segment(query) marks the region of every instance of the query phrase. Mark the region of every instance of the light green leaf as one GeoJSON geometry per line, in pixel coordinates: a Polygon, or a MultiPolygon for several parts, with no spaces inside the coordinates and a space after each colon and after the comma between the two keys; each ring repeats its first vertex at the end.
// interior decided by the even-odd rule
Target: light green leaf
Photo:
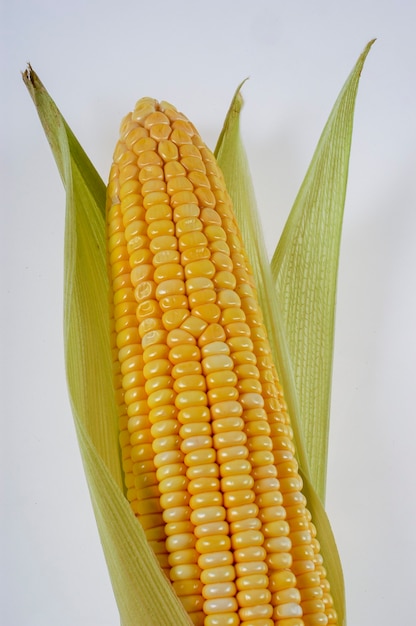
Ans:
{"type": "Polygon", "coordinates": [[[275,291],[256,204],[252,181],[247,158],[240,134],[240,114],[243,103],[240,84],[234,96],[215,150],[215,154],[225,178],[227,189],[232,199],[234,209],[255,278],[258,295],[275,363],[279,373],[294,432],[298,459],[304,473],[308,475],[308,462],[298,419],[299,409],[295,384],[290,358],[283,329],[283,318],[275,291]]]}
{"type": "Polygon", "coordinates": [[[247,159],[239,131],[239,121],[242,104],[240,85],[229,110],[216,149],[217,158],[225,177],[228,191],[232,198],[235,211],[254,273],[260,302],[272,350],[283,386],[285,397],[291,417],[301,474],[304,481],[304,491],[321,546],[321,550],[331,587],[331,591],[341,626],[345,626],[345,593],[342,569],[334,537],[324,508],[309,479],[307,458],[303,443],[302,434],[298,421],[299,409],[289,353],[286,345],[283,323],[267,257],[255,201],[253,188],[247,159]]]}
{"type": "Polygon", "coordinates": [[[161,626],[189,626],[190,620],[165,576],[147,542],[144,532],[131,510],[123,492],[119,451],[117,413],[114,399],[109,338],[108,290],[105,245],[105,186],[32,68],[28,68],[23,77],[36,106],[54,155],[66,190],[65,280],[65,342],[68,385],[76,429],[98,527],[123,626],[161,626]]]}
{"type": "Polygon", "coordinates": [[[369,42],[346,82],[336,102],[322,134],[306,176],[297,197],[272,260],[271,265],[283,323],[283,328],[293,368],[293,373],[300,411],[297,416],[300,421],[308,459],[311,482],[323,502],[325,493],[334,331],[335,303],[340,240],[347,181],[355,102],[360,75],[367,55],[373,42],[369,42]]]}

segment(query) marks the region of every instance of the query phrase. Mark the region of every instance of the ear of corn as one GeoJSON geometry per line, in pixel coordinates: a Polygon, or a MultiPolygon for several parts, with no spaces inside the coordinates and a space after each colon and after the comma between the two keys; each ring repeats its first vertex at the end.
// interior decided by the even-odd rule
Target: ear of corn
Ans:
{"type": "MultiPolygon", "coordinates": [[[[136,626],[140,624],[164,624],[174,626],[189,624],[189,620],[174,590],[174,585],[183,598],[199,594],[198,590],[186,588],[179,581],[172,585],[166,580],[150,547],[142,527],[135,518],[121,487],[121,459],[118,453],[117,412],[110,396],[102,395],[111,391],[111,359],[107,359],[108,315],[107,293],[96,285],[105,284],[107,275],[104,218],[104,185],[35,72],[30,67],[23,77],[38,112],[55,157],[67,194],[66,250],[65,255],[65,334],[68,383],[75,423],[99,531],[123,626],[136,626]]],[[[244,196],[247,173],[238,161],[234,174],[241,184],[236,195],[237,183],[227,179],[228,187],[234,198],[237,214],[243,208],[243,221],[249,221],[250,202],[245,207],[244,196]]],[[[326,518],[306,476],[304,488],[323,544],[327,543],[329,530],[326,518]]],[[[331,588],[337,595],[336,606],[340,624],[344,624],[344,604],[339,565],[335,563],[331,575],[331,588]]],[[[349,97],[345,99],[345,108],[336,114],[345,121],[352,119],[356,87],[354,81],[361,71],[357,64],[354,80],[349,79],[347,86],[349,97]]],[[[335,174],[329,165],[318,182],[329,194],[335,174]]],[[[240,560],[237,574],[241,579],[250,575],[244,560],[240,560]]],[[[298,602],[292,596],[295,592],[287,591],[285,603],[298,602]]],[[[330,140],[336,141],[339,130],[334,124],[330,140]]],[[[250,231],[245,233],[250,255],[252,250],[250,231]]],[[[227,177],[227,165],[224,151],[220,157],[227,177]]],[[[224,133],[223,149],[230,142],[230,136],[224,133]]],[[[188,331],[197,333],[196,323],[188,331]]],[[[188,371],[184,376],[199,375],[188,371]]],[[[288,621],[299,618],[281,617],[288,621]]],[[[282,601],[284,594],[274,599],[282,601]]],[[[253,263],[256,274],[259,268],[253,263]]],[[[313,175],[309,172],[306,181],[313,175]]],[[[159,541],[153,536],[150,541],[159,541]]]]}
{"type": "Polygon", "coordinates": [[[206,626],[244,624],[300,626],[338,623],[315,531],[303,494],[289,417],[276,373],[251,270],[221,171],[192,124],[171,105],[144,97],[122,123],[109,180],[107,213],[109,272],[112,290],[114,372],[119,408],[120,438],[127,496],[160,563],[195,625],[206,626]]]}

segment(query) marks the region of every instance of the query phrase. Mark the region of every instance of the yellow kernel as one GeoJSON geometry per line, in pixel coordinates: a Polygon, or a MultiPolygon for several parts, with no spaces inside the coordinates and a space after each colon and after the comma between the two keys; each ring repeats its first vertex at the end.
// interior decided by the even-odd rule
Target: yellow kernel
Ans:
{"type": "Polygon", "coordinates": [[[215,348],[218,352],[222,353],[229,354],[229,348],[225,342],[225,334],[224,330],[221,325],[217,323],[213,323],[206,327],[201,335],[198,340],[199,345],[204,348],[204,356],[209,356],[209,354],[213,352],[213,348],[215,348]],[[219,346],[218,342],[222,342],[223,346],[219,346]],[[214,346],[210,345],[214,343],[214,346]]]}
{"type": "Polygon", "coordinates": [[[190,333],[185,330],[181,328],[175,328],[169,332],[166,341],[169,348],[173,348],[175,346],[187,343],[195,345],[195,338],[190,333]]]}
{"type": "Polygon", "coordinates": [[[168,250],[177,250],[177,239],[172,235],[161,235],[151,240],[149,245],[151,253],[155,254],[161,251],[168,250]]]}
{"type": "Polygon", "coordinates": [[[197,593],[201,593],[203,584],[197,579],[190,579],[188,580],[178,580],[172,583],[173,588],[174,588],[177,595],[181,596],[190,596],[197,593]]]}
{"type": "Polygon", "coordinates": [[[209,259],[211,254],[208,248],[204,246],[199,246],[197,247],[192,247],[188,248],[181,253],[181,263],[185,266],[191,263],[199,262],[205,260],[209,259]]]}
{"type": "Polygon", "coordinates": [[[201,570],[199,566],[195,564],[183,564],[176,566],[172,567],[169,574],[171,581],[198,579],[200,574],[201,570]]]}
{"type": "Polygon", "coordinates": [[[193,375],[201,375],[202,369],[200,362],[192,360],[193,361],[188,361],[182,362],[175,364],[173,368],[171,373],[173,378],[176,380],[184,376],[193,375]]]}
{"type": "Polygon", "coordinates": [[[170,362],[174,365],[185,362],[190,361],[199,361],[200,357],[200,350],[197,345],[187,344],[182,344],[177,346],[172,347],[169,352],[169,358],[170,362]]]}
{"type": "MultiPolygon", "coordinates": [[[[226,514],[224,507],[220,505],[212,505],[214,506],[201,507],[196,509],[192,511],[190,518],[191,522],[197,525],[220,521],[225,520],[226,514]]],[[[231,561],[224,562],[218,563],[222,565],[232,563],[232,556],[230,552],[231,557],[231,561]]],[[[210,565],[211,568],[215,565],[210,565]]]]}
{"type": "Polygon", "coordinates": [[[204,406],[195,406],[182,409],[178,412],[178,421],[182,424],[186,424],[201,423],[210,422],[210,412],[208,407],[204,406]]]}
{"type": "Polygon", "coordinates": [[[156,423],[152,425],[150,431],[152,435],[152,438],[165,437],[170,435],[177,434],[179,430],[179,426],[176,420],[170,419],[165,420],[161,420],[156,423]]]}
{"type": "Polygon", "coordinates": [[[194,495],[198,493],[209,491],[219,491],[219,481],[217,477],[213,476],[209,476],[207,477],[201,477],[195,478],[189,482],[188,486],[188,490],[190,494],[194,495]]]}
{"type": "Polygon", "coordinates": [[[234,596],[236,592],[236,585],[231,581],[229,582],[217,582],[209,584],[204,585],[202,592],[203,597],[207,599],[214,598],[224,598],[234,596]]]}
{"type": "MultiPolygon", "coordinates": [[[[168,564],[171,568],[176,567],[183,565],[196,564],[197,562],[198,554],[194,548],[189,548],[187,549],[179,550],[172,552],[168,555],[168,564]]],[[[167,510],[173,510],[169,509],[167,510]]],[[[178,509],[173,509],[174,510],[178,509]]]]}
{"type": "Polygon", "coordinates": [[[152,262],[155,268],[157,268],[161,265],[172,264],[180,264],[180,253],[176,250],[170,249],[165,250],[161,250],[155,253],[153,257],[152,262]]]}
{"type": "Polygon", "coordinates": [[[205,357],[202,361],[202,365],[204,374],[208,375],[214,372],[217,372],[221,370],[233,370],[233,360],[228,355],[224,354],[215,354],[210,356],[205,357]]]}
{"type": "Polygon", "coordinates": [[[209,584],[223,582],[233,581],[235,578],[235,568],[231,565],[225,565],[217,567],[213,568],[205,569],[201,572],[201,582],[205,584],[209,584]]]}
{"type": "Polygon", "coordinates": [[[212,535],[197,539],[195,546],[197,550],[200,554],[212,553],[224,551],[229,550],[231,546],[231,542],[230,538],[226,535],[212,535]]]}
{"type": "MultiPolygon", "coordinates": [[[[192,309],[196,307],[200,307],[203,305],[215,303],[217,297],[216,293],[213,289],[209,289],[205,288],[197,291],[194,291],[189,294],[188,284],[186,285],[188,296],[189,304],[192,309]]],[[[193,314],[198,316],[199,313],[193,311],[193,314]]]]}
{"type": "Polygon", "coordinates": [[[154,281],[158,284],[162,283],[163,281],[176,279],[177,280],[182,280],[184,275],[182,266],[178,263],[169,262],[171,263],[167,263],[158,265],[154,271],[154,276],[153,274],[154,281]]]}
{"type": "Polygon", "coordinates": [[[158,145],[158,152],[164,161],[170,161],[178,159],[179,153],[177,146],[172,141],[164,139],[160,141],[158,145]]]}
{"type": "Polygon", "coordinates": [[[188,263],[185,267],[185,277],[188,279],[193,278],[199,276],[203,276],[207,278],[212,278],[215,274],[215,267],[211,261],[207,259],[198,261],[188,263]]]}
{"type": "Polygon", "coordinates": [[[246,434],[241,431],[233,431],[229,432],[221,432],[214,435],[213,439],[214,447],[218,450],[232,446],[241,446],[245,444],[247,440],[246,434]]]}
{"type": "MultiPolygon", "coordinates": [[[[224,402],[219,402],[211,407],[211,414],[214,419],[220,419],[230,417],[240,417],[242,414],[242,409],[241,404],[237,401],[228,401],[224,402]]],[[[204,367],[204,361],[213,357],[207,357],[203,362],[204,367]]]]}
{"type": "Polygon", "coordinates": [[[255,589],[245,590],[237,593],[237,599],[240,607],[244,608],[244,607],[260,605],[269,603],[271,599],[271,592],[267,589],[259,589],[255,589]]]}
{"type": "Polygon", "coordinates": [[[269,575],[269,589],[273,592],[279,592],[286,589],[292,588],[296,586],[296,578],[292,572],[288,570],[285,571],[273,572],[269,575]]]}
{"type": "Polygon", "coordinates": [[[216,459],[216,451],[211,447],[194,450],[186,454],[184,458],[184,461],[187,466],[191,466],[214,462],[216,459]]]}

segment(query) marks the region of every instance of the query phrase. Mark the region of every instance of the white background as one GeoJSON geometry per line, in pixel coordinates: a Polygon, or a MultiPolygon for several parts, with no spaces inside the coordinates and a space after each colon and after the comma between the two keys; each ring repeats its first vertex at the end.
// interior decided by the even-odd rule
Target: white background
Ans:
{"type": "Polygon", "coordinates": [[[208,144],[213,148],[235,87],[246,76],[243,128],[268,247],[271,254],[335,98],[367,40],[378,37],[364,68],[357,103],[339,281],[327,506],[344,565],[350,626],[384,626],[413,623],[415,575],[415,376],[416,146],[416,82],[415,5],[405,0],[293,0],[128,1],[48,0],[3,0],[1,7],[1,228],[1,477],[1,623],[5,626],[112,626],[118,624],[118,615],[100,546],[79,455],[66,393],[62,336],[63,189],[34,108],[19,74],[30,61],[105,180],[120,120],[144,94],[171,101],[194,121],[208,144]]]}

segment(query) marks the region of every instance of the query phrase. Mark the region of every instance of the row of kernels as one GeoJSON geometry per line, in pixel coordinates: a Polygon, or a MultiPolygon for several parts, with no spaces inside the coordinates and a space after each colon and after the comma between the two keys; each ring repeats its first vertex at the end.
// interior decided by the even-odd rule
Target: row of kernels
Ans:
{"type": "MultiPolygon", "coordinates": [[[[181,464],[181,473],[185,472],[187,491],[188,495],[186,503],[186,518],[192,529],[192,543],[183,552],[178,553],[188,565],[197,566],[198,554],[196,540],[194,533],[195,523],[190,516],[196,504],[192,499],[197,492],[197,486],[193,477],[187,475],[186,469],[189,462],[189,456],[201,449],[210,449],[212,444],[211,437],[211,429],[208,418],[203,414],[206,408],[205,381],[201,373],[200,352],[195,339],[189,332],[176,328],[168,333],[166,342],[169,349],[169,359],[173,367],[174,389],[176,394],[175,405],[178,412],[177,426],[181,425],[179,433],[181,442],[180,447],[185,462],[181,464]]],[[[203,586],[200,585],[198,593],[193,593],[192,597],[187,595],[181,598],[184,605],[191,614],[192,621],[197,624],[201,616],[204,599],[202,594],[203,586]]],[[[174,538],[175,543],[185,538],[185,533],[174,538]]],[[[175,568],[175,556],[170,556],[171,562],[175,568]]],[[[167,544],[169,551],[174,546],[167,544]]],[[[173,573],[176,577],[178,573],[173,569],[173,573]]]]}

